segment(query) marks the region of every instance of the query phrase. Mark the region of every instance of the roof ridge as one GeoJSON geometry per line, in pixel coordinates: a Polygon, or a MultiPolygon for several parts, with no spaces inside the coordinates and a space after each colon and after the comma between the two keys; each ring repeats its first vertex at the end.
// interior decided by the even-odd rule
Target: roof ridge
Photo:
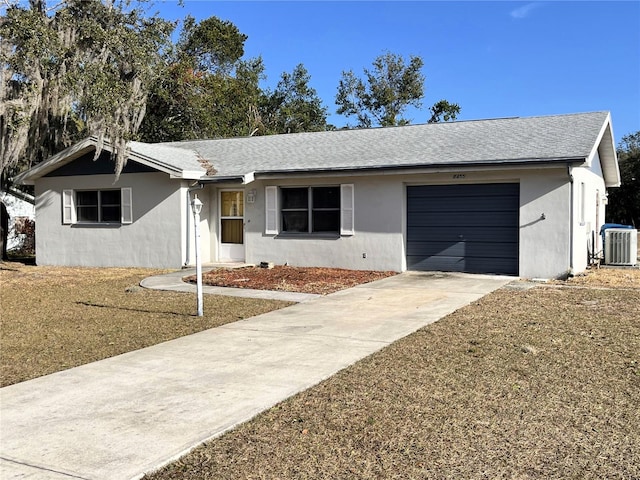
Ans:
{"type": "Polygon", "coordinates": [[[520,116],[512,116],[488,118],[458,120],[447,122],[419,123],[403,125],[349,128],[308,132],[301,132],[251,136],[217,137],[219,138],[181,140],[166,142],[162,142],[150,143],[150,145],[160,145],[173,146],[184,149],[184,147],[178,145],[197,144],[222,141],[244,141],[250,139],[262,139],[276,137],[286,137],[293,138],[293,137],[329,134],[365,132],[375,132],[385,130],[418,128],[465,124],[466,123],[496,122],[510,120],[522,120],[545,119],[603,114],[608,114],[611,112],[604,110],[599,111],[581,112],[558,114],[537,115],[524,117],[520,116]]]}

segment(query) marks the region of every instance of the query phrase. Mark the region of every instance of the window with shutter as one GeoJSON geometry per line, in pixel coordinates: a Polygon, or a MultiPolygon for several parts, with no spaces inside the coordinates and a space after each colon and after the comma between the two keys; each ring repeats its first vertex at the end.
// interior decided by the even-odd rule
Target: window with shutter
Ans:
{"type": "Polygon", "coordinates": [[[133,223],[132,206],[132,191],[130,187],[119,189],[95,190],[63,190],[62,195],[63,224],[90,223],[129,224],[133,223]]]}
{"type": "Polygon", "coordinates": [[[354,231],[353,222],[353,196],[354,186],[350,184],[335,186],[289,187],[280,187],[270,186],[265,188],[266,217],[265,224],[265,233],[270,234],[286,233],[299,234],[316,234],[331,233],[345,235],[353,235],[354,231]]]}

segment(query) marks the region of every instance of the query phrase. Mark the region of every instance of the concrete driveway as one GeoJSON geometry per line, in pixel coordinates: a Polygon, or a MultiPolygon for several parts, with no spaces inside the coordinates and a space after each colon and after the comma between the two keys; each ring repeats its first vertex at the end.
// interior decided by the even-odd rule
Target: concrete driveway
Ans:
{"type": "MultiPolygon", "coordinates": [[[[217,436],[294,394],[316,384],[362,358],[512,281],[512,277],[410,272],[322,297],[304,299],[303,303],[140,350],[0,389],[0,479],[64,479],[125,480],[137,478],[170,462],[206,440],[217,436]]],[[[162,282],[166,288],[179,281],[179,276],[162,282]]]]}

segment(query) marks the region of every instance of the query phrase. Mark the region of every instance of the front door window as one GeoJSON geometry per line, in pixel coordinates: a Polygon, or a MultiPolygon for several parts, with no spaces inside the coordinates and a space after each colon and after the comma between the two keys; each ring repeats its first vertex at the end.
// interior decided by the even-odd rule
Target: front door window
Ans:
{"type": "Polygon", "coordinates": [[[243,236],[244,196],[243,191],[221,191],[221,242],[227,244],[243,244],[243,236]]]}

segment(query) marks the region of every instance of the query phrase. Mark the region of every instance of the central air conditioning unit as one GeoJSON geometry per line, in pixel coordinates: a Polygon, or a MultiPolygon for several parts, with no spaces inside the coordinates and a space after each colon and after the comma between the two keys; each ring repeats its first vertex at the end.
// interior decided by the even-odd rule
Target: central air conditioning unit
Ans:
{"type": "Polygon", "coordinates": [[[638,231],[635,229],[628,229],[610,228],[605,231],[605,264],[610,265],[620,265],[633,266],[637,264],[637,249],[638,231]]]}

